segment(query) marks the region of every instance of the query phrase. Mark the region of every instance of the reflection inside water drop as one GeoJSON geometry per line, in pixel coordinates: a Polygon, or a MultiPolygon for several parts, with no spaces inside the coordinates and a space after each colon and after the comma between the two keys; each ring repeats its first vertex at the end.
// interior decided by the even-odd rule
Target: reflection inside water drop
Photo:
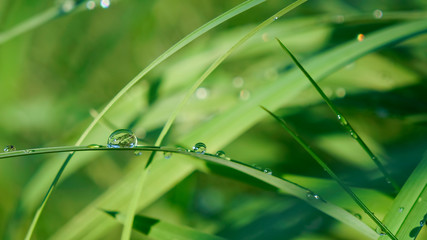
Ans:
{"type": "Polygon", "coordinates": [[[16,147],[13,145],[8,145],[4,148],[4,152],[11,152],[16,151],[16,147]]]}
{"type": "Polygon", "coordinates": [[[201,142],[196,143],[193,147],[193,152],[203,154],[206,152],[206,148],[207,148],[205,144],[201,142]]]}

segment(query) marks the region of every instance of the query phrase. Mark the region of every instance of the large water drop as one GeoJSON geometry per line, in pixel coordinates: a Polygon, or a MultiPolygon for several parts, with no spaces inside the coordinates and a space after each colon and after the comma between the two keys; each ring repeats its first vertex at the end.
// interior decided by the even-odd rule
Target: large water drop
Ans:
{"type": "Polygon", "coordinates": [[[206,148],[207,148],[205,144],[201,142],[196,143],[193,147],[193,152],[203,154],[206,152],[206,148]]]}
{"type": "Polygon", "coordinates": [[[114,131],[109,137],[107,143],[107,147],[110,148],[132,148],[136,146],[137,144],[137,138],[133,132],[129,130],[125,129],[121,129],[114,131]]]}

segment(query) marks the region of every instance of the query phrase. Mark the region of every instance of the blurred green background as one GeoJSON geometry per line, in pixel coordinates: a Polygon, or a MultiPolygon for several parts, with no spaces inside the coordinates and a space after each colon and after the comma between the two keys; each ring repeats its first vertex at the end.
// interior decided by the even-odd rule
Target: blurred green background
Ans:
{"type": "MultiPolygon", "coordinates": [[[[139,72],[163,52],[193,30],[241,2],[236,0],[171,1],[112,0],[109,8],[102,8],[97,0],[92,11],[89,2],[83,2],[80,9],[47,22],[0,45],[0,146],[15,145],[17,149],[73,145],[93,118],[117,92],[139,72]]],[[[200,124],[251,98],[260,87],[279,79],[279,75],[295,67],[288,56],[283,53],[274,38],[278,37],[303,61],[349,41],[356,41],[359,33],[369,39],[369,34],[380,29],[427,16],[427,2],[421,0],[401,1],[331,1],[309,1],[283,17],[254,37],[220,66],[196,92],[168,135],[165,145],[176,146],[178,138],[200,124]]],[[[423,34],[372,53],[345,66],[322,81],[320,85],[350,120],[355,128],[384,163],[399,183],[403,184],[427,148],[427,35],[423,34]]],[[[361,235],[302,202],[253,183],[246,183],[230,178],[224,170],[198,171],[191,174],[144,210],[142,214],[233,239],[361,239],[361,235]]],[[[270,0],[228,21],[199,38],[153,70],[114,106],[84,144],[105,144],[109,134],[117,128],[131,128],[140,139],[140,144],[152,145],[169,115],[190,86],[212,62],[255,26],[292,2],[270,0]]],[[[380,174],[361,149],[341,127],[332,113],[313,88],[307,88],[278,112],[350,185],[380,191],[386,204],[377,202],[374,194],[365,197],[379,216],[384,216],[394,193],[383,181],[380,174]]],[[[49,201],[35,232],[36,239],[48,239],[74,216],[127,173],[132,163],[145,158],[122,152],[77,154],[73,161],[81,161],[80,165],[70,170],[49,201]]],[[[64,158],[64,154],[3,159],[0,163],[0,236],[12,239],[22,238],[38,205],[64,158]]],[[[328,178],[322,169],[266,114],[265,118],[229,143],[223,150],[233,159],[271,169],[276,176],[285,176],[330,194],[333,189],[324,189],[312,179],[328,178]]],[[[0,5],[0,32],[5,32],[51,7],[61,8],[62,2],[22,0],[1,0],[0,5]]],[[[118,223],[102,235],[101,239],[118,239],[121,227],[118,223]]],[[[338,203],[350,210],[347,200],[337,199],[338,203]]],[[[135,239],[144,238],[135,234],[135,239]]]]}

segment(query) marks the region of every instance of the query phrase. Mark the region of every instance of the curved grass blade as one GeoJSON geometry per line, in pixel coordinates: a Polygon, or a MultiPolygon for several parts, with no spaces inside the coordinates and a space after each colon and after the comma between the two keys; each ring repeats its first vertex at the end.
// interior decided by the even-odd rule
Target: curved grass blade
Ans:
{"type": "MultiPolygon", "coordinates": [[[[296,197],[304,201],[328,215],[354,228],[372,239],[376,238],[377,234],[359,219],[343,209],[335,205],[324,200],[318,195],[313,192],[309,189],[287,180],[271,175],[267,174],[263,171],[235,160],[229,160],[209,154],[202,154],[184,151],[180,149],[166,147],[148,146],[137,146],[133,148],[108,148],[104,146],[98,146],[90,145],[88,146],[68,146],[52,148],[47,148],[31,149],[31,153],[26,150],[17,151],[17,153],[4,153],[0,154],[0,157],[17,157],[27,155],[43,154],[65,152],[74,151],[72,152],[85,151],[133,151],[137,150],[142,151],[153,151],[168,152],[176,154],[184,155],[200,159],[206,162],[221,165],[221,166],[236,170],[262,181],[277,188],[282,192],[296,197]]],[[[153,168],[153,170],[157,170],[157,168],[153,168]]]]}
{"type": "MultiPolygon", "coordinates": [[[[297,7],[308,0],[297,0],[260,24],[242,38],[235,44],[224,54],[215,61],[202,75],[193,85],[187,92],[184,98],[176,108],[175,108],[167,122],[165,124],[155,144],[157,147],[161,144],[164,138],[175,120],[177,115],[183,108],[188,101],[196,90],[211,73],[232,53],[239,47],[245,43],[249,39],[262,29],[293,9],[297,7]]],[[[137,202],[141,194],[144,183],[146,179],[146,171],[149,171],[149,167],[153,160],[156,152],[152,152],[148,160],[144,170],[142,172],[140,177],[135,185],[135,191],[134,195],[131,200],[127,214],[126,220],[124,224],[124,228],[121,239],[124,240],[130,239],[131,229],[132,229],[133,217],[136,211],[137,206],[137,202]]]]}
{"type": "MultiPolygon", "coordinates": [[[[128,83],[125,87],[120,90],[94,119],[77,141],[75,145],[77,146],[81,145],[84,140],[90,132],[99,121],[112,106],[119,99],[145,75],[155,67],[165,60],[170,56],[186,45],[200,36],[218,25],[235,16],[265,1],[266,0],[248,0],[205,24],[191,33],[175,44],[151,63],[128,83]]],[[[54,189],[63,171],[66,167],[72,157],[73,153],[71,152],[62,165],[47,192],[32,221],[29,229],[27,232],[25,240],[31,239],[32,234],[40,215],[43,210],[47,200],[48,200],[51,193],[54,189]]]]}
{"type": "MultiPolygon", "coordinates": [[[[396,197],[390,210],[384,219],[384,222],[396,236],[398,239],[405,240],[414,239],[421,229],[422,227],[421,222],[425,223],[427,220],[427,165],[427,154],[426,154],[405,183],[402,189],[396,197]]],[[[379,239],[382,240],[388,239],[384,236],[379,239]]]]}
{"type": "MultiPolygon", "coordinates": [[[[223,240],[223,238],[205,233],[196,230],[188,227],[176,225],[159,220],[140,215],[135,215],[133,223],[133,229],[138,231],[146,235],[155,239],[162,240],[176,239],[177,240],[190,240],[194,239],[207,240],[223,240]]],[[[104,212],[111,216],[121,223],[123,224],[125,220],[125,216],[119,212],[115,211],[108,211],[104,210],[104,212]]]]}
{"type": "Polygon", "coordinates": [[[337,108],[330,100],[319,86],[310,75],[299,62],[293,54],[284,45],[280,40],[276,38],[277,42],[279,43],[283,50],[285,50],[292,59],[299,69],[303,72],[306,77],[325,101],[332,111],[336,114],[337,118],[341,124],[350,134],[358,143],[368,155],[373,162],[374,162],[385,177],[386,182],[392,185],[396,192],[400,192],[400,187],[396,182],[390,175],[386,169],[383,165],[362,139],[357,133],[343,114],[337,108]]]}
{"type": "Polygon", "coordinates": [[[285,121],[267,109],[261,106],[263,109],[279,122],[286,131],[296,140],[325,171],[343,188],[350,196],[361,209],[379,226],[388,236],[394,240],[398,240],[393,234],[374,214],[363,202],[362,200],[358,198],[356,194],[343,182],[341,180],[327,165],[302,139],[294,132],[288,127],[285,121]]]}
{"type": "MultiPolygon", "coordinates": [[[[202,139],[211,149],[219,149],[227,144],[263,118],[266,114],[257,108],[260,104],[267,105],[271,108],[276,109],[296,96],[303,89],[308,86],[308,82],[304,81],[298,70],[294,69],[285,73],[275,82],[265,86],[254,93],[248,101],[239,104],[207,122],[193,128],[192,131],[180,137],[177,141],[183,146],[190,146],[196,140],[202,139]],[[218,133],[218,129],[223,130],[218,133]]],[[[427,20],[408,22],[382,29],[367,36],[363,43],[352,41],[313,57],[307,64],[307,68],[318,81],[354,60],[375,50],[404,40],[426,31],[427,27],[427,20]]],[[[129,199],[131,191],[123,187],[132,184],[140,173],[135,170],[127,177],[116,184],[85,209],[78,214],[54,235],[53,239],[79,239],[85,236],[89,239],[98,239],[103,231],[112,225],[94,210],[100,206],[111,206],[115,208],[129,199]]],[[[195,167],[176,161],[158,164],[158,175],[152,173],[153,178],[149,176],[150,185],[156,181],[162,186],[145,190],[150,193],[148,197],[144,197],[139,204],[139,208],[145,207],[170,188],[193,171],[195,167]],[[158,181],[156,177],[160,177],[168,174],[168,178],[158,181]]]]}

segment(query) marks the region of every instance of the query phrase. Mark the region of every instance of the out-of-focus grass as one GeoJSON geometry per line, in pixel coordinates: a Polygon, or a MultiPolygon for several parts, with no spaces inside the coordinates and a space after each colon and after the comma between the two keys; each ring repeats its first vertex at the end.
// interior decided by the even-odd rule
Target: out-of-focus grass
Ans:
{"type": "MultiPolygon", "coordinates": [[[[122,0],[112,2],[111,7],[77,12],[56,19],[0,45],[0,134],[0,146],[14,144],[19,149],[73,144],[91,120],[90,109],[99,110],[137,73],[165,50],[191,31],[241,2],[237,1],[147,1],[122,0]]],[[[304,62],[347,41],[354,41],[361,32],[368,39],[370,33],[385,27],[422,17],[427,7],[422,1],[391,2],[365,1],[350,3],[343,1],[310,1],[285,17],[280,19],[228,59],[209,77],[178,118],[166,140],[168,145],[181,144],[182,136],[230,108],[248,102],[262,86],[278,81],[280,75],[293,67],[277,48],[274,37],[282,38],[304,62]]],[[[320,85],[350,120],[401,185],[420,161],[426,145],[426,118],[427,114],[425,54],[427,36],[423,34],[360,58],[324,79],[320,85]]],[[[280,239],[285,235],[295,239],[349,238],[360,239],[361,235],[296,199],[213,174],[198,172],[191,174],[165,172],[165,178],[174,174],[182,176],[175,187],[163,195],[149,197],[153,203],[142,211],[143,215],[165,220],[228,238],[245,239],[280,239]]],[[[148,75],[107,113],[106,119],[118,128],[132,128],[144,142],[152,144],[169,115],[188,88],[213,61],[251,28],[290,2],[268,1],[262,5],[226,23],[179,52],[148,75]]],[[[306,139],[323,155],[348,184],[368,190],[362,198],[374,204],[376,192],[382,192],[384,199],[394,198],[395,193],[386,191],[379,172],[352,143],[342,139],[348,138],[313,89],[307,88],[278,111],[306,139]]],[[[146,159],[130,153],[77,153],[45,211],[34,234],[41,239],[47,238],[62,228],[87,205],[91,208],[91,214],[97,214],[99,205],[90,203],[121,179],[136,163],[146,159]]],[[[33,212],[58,169],[64,155],[38,156],[1,160],[0,165],[0,215],[1,235],[22,238],[33,212]]],[[[282,134],[279,126],[266,118],[222,146],[227,155],[244,162],[270,168],[275,175],[291,175],[298,179],[310,177],[323,179],[327,177],[292,140],[282,134]]],[[[52,6],[38,1],[8,1],[0,1],[0,31],[5,31],[52,6]]],[[[104,144],[112,129],[99,124],[85,142],[104,144]]],[[[99,212],[99,217],[111,226],[110,232],[98,235],[116,239],[120,233],[120,224],[99,212]]],[[[373,210],[380,219],[387,214],[387,207],[372,205],[373,210]]],[[[219,147],[207,143],[209,152],[215,152],[219,147]]],[[[315,190],[329,192],[318,185],[313,184],[315,190]]],[[[337,200],[336,204],[349,205],[345,200],[337,200]]]]}

